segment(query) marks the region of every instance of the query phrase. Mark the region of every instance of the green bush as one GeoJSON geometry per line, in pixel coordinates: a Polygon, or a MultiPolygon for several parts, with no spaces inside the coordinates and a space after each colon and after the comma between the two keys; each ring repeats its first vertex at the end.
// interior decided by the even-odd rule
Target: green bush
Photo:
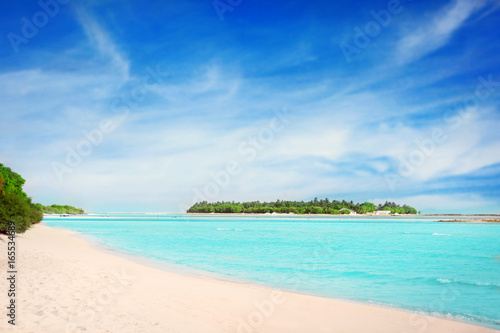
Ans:
{"type": "Polygon", "coordinates": [[[36,205],[38,205],[42,208],[43,212],[47,214],[84,214],[84,210],[80,208],[76,208],[68,205],[60,205],[54,204],[50,206],[43,206],[39,204],[36,205]]]}
{"type": "Polygon", "coordinates": [[[41,212],[31,203],[31,199],[20,196],[14,193],[8,193],[4,195],[0,194],[0,233],[6,234],[9,227],[9,221],[14,221],[15,225],[16,233],[23,233],[31,227],[31,225],[41,221],[43,217],[41,212]]]}
{"type": "Polygon", "coordinates": [[[14,221],[16,233],[22,233],[29,229],[32,224],[39,223],[43,217],[40,205],[36,205],[32,203],[30,198],[23,192],[22,187],[24,185],[25,181],[20,175],[14,172],[10,168],[4,167],[0,162],[0,233],[7,234],[9,227],[9,222],[14,221]]]}
{"type": "Polygon", "coordinates": [[[340,209],[346,208],[359,214],[364,213],[364,214],[383,209],[401,214],[416,214],[417,212],[415,208],[405,205],[401,206],[393,202],[387,202],[383,204],[376,205],[370,202],[356,203],[343,200],[342,201],[325,199],[319,200],[316,198],[308,202],[300,201],[284,201],[278,200],[274,202],[261,202],[257,201],[247,202],[215,202],[211,203],[206,201],[198,202],[188,209],[188,213],[204,213],[208,212],[229,213],[237,213],[241,212],[248,213],[270,213],[274,212],[281,213],[286,213],[291,212],[297,214],[348,214],[351,212],[340,209]]]}

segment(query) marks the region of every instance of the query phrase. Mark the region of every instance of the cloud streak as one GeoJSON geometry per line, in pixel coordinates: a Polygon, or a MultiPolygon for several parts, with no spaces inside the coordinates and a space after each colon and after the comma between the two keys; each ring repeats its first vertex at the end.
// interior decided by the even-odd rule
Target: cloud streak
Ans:
{"type": "MultiPolygon", "coordinates": [[[[295,20],[283,16],[281,21],[260,22],[260,12],[238,12],[222,25],[213,12],[204,14],[203,7],[177,8],[167,21],[158,7],[157,16],[145,21],[140,8],[130,2],[130,11],[107,4],[91,7],[78,7],[67,20],[76,24],[67,49],[42,48],[45,61],[34,62],[40,52],[34,40],[21,56],[34,60],[4,67],[0,74],[0,99],[2,103],[2,121],[0,125],[1,161],[27,178],[26,190],[39,202],[46,204],[67,202],[91,211],[178,211],[181,204],[191,204],[194,189],[201,188],[212,179],[210,174],[225,168],[227,162],[236,159],[244,162],[243,171],[213,200],[306,200],[319,197],[364,201],[373,198],[386,198],[434,209],[430,204],[439,198],[443,209],[456,209],[455,199],[462,203],[472,197],[468,210],[489,208],[498,210],[500,194],[490,188],[498,178],[500,137],[496,129],[500,88],[491,84],[491,96],[477,105],[473,113],[454,130],[444,116],[452,105],[474,95],[478,77],[492,74],[493,81],[499,81],[498,60],[490,60],[491,66],[475,67],[444,47],[453,44],[452,36],[461,29],[473,34],[478,26],[497,18],[485,2],[468,3],[458,0],[433,15],[432,20],[402,39],[397,39],[390,27],[362,56],[372,60],[355,68],[346,66],[344,61],[332,61],[330,49],[315,34],[327,35],[339,31],[339,20],[311,21],[310,32],[297,29],[295,20]],[[132,107],[126,120],[103,140],[60,184],[50,164],[64,161],[68,146],[73,148],[104,119],[114,116],[109,104],[117,98],[126,99],[147,73],[146,69],[158,66],[166,75],[152,84],[144,99],[132,107]],[[444,129],[449,138],[394,192],[388,187],[384,175],[398,170],[401,155],[407,159],[412,151],[420,148],[415,142],[428,139],[436,126],[444,129]],[[237,148],[265,129],[275,112],[285,107],[293,114],[290,124],[262,149],[248,164],[237,148]],[[386,55],[375,47],[391,36],[400,44],[388,43],[391,52],[399,52],[406,63],[397,65],[378,61],[386,55]],[[441,47],[445,53],[438,66],[422,66],[421,58],[441,47]],[[68,58],[80,66],[66,67],[68,58]],[[110,12],[121,14],[108,21],[110,12]],[[271,25],[256,27],[248,22],[271,25]],[[251,15],[242,21],[237,15],[251,15]]],[[[486,42],[489,49],[500,49],[500,44],[492,37],[467,50],[468,57],[480,58],[486,42]]],[[[338,3],[336,9],[364,17],[359,8],[348,10],[338,3]]],[[[394,19],[394,28],[404,28],[403,20],[394,19]]],[[[414,10],[408,5],[401,17],[414,10]]],[[[37,42],[49,38],[40,33],[37,42]]],[[[59,21],[51,23],[62,32],[59,21]]],[[[320,6],[310,6],[308,10],[319,10],[320,6]]]]}
{"type": "Polygon", "coordinates": [[[130,66],[129,61],[119,52],[117,47],[110,37],[108,32],[105,31],[93,16],[89,14],[85,8],[79,5],[75,6],[76,16],[91,43],[98,51],[102,57],[112,65],[109,71],[118,73],[123,82],[127,82],[131,76],[129,72],[130,66]]]}
{"type": "Polygon", "coordinates": [[[461,28],[467,19],[474,13],[487,5],[489,1],[483,0],[476,1],[460,0],[455,0],[447,6],[428,21],[424,22],[412,32],[401,39],[398,44],[396,58],[402,63],[408,63],[420,58],[444,46],[456,31],[461,28]]]}

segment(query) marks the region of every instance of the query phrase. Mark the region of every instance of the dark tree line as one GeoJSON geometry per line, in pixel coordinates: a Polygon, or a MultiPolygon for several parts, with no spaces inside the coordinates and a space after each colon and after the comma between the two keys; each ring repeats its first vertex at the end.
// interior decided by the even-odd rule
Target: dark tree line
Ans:
{"type": "Polygon", "coordinates": [[[205,201],[196,203],[186,211],[190,213],[283,213],[308,214],[348,214],[353,211],[359,214],[364,214],[380,210],[385,210],[400,214],[417,214],[416,208],[405,205],[401,206],[393,202],[387,202],[383,204],[376,205],[370,202],[358,203],[349,202],[344,200],[341,201],[335,200],[330,201],[328,198],[319,200],[316,198],[308,202],[300,201],[283,201],[279,200],[272,202],[262,202],[258,201],[246,202],[209,202],[205,201]]]}

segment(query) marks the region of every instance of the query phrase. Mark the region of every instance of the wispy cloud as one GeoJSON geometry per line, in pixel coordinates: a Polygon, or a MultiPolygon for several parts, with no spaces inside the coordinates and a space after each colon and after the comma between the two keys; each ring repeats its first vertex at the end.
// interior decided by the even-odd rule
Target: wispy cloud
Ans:
{"type": "MultiPolygon", "coordinates": [[[[475,204],[463,207],[474,211],[484,198],[492,208],[498,197],[490,188],[498,176],[500,136],[497,129],[500,73],[494,51],[500,47],[495,35],[469,40],[474,44],[463,58],[444,49],[439,64],[428,64],[417,69],[383,62],[377,48],[367,49],[363,56],[373,59],[362,69],[339,65],[328,56],[315,33],[330,34],[340,31],[337,20],[313,21],[311,31],[299,31],[296,21],[283,16],[278,24],[273,19],[257,27],[243,22],[259,22],[261,11],[230,28],[222,26],[212,11],[205,16],[202,6],[179,7],[174,16],[158,1],[154,16],[149,16],[142,3],[129,2],[127,11],[112,2],[99,3],[92,7],[86,4],[50,23],[66,42],[57,48],[43,44],[46,35],[42,34],[20,56],[34,61],[5,65],[0,73],[0,100],[2,104],[0,127],[0,160],[27,178],[26,190],[36,200],[45,204],[69,202],[92,211],[179,211],[180,204],[191,204],[194,188],[201,188],[212,179],[209,173],[221,171],[231,159],[247,160],[237,151],[240,144],[258,135],[267,126],[275,111],[286,107],[295,117],[251,162],[245,162],[243,170],[214,200],[266,200],[285,199],[305,200],[316,197],[365,200],[370,197],[412,203],[424,211],[437,201],[442,209],[455,209],[471,199],[475,204]],[[116,98],[125,99],[138,92],[148,68],[155,68],[158,63],[163,74],[160,80],[150,80],[145,100],[134,106],[126,120],[103,140],[60,184],[50,163],[65,161],[68,146],[74,148],[86,138],[83,133],[95,129],[102,120],[112,116],[109,104],[116,98]],[[420,148],[415,141],[428,139],[435,127],[443,128],[449,138],[394,192],[388,188],[384,174],[398,168],[399,159],[420,148]],[[460,128],[452,129],[443,117],[452,105],[474,95],[478,76],[493,74],[491,97],[477,105],[476,112],[465,120],[460,128]],[[486,44],[492,55],[479,69],[465,59],[480,58],[486,44]],[[71,38],[63,34],[62,21],[71,22],[71,38]],[[275,29],[286,30],[286,38],[275,29]],[[43,61],[37,58],[43,49],[43,61]]],[[[444,46],[453,34],[462,28],[473,34],[494,24],[494,5],[487,1],[469,2],[458,0],[451,3],[399,42],[399,55],[406,61],[412,61],[444,46]]],[[[341,15],[363,15],[355,7],[341,15]]],[[[318,10],[318,17],[324,14],[321,6],[310,6],[311,11],[318,10]]],[[[436,6],[424,3],[422,15],[436,6]]],[[[408,16],[415,7],[407,7],[408,16]]]]}
{"type": "Polygon", "coordinates": [[[475,1],[463,0],[454,0],[447,6],[433,17],[431,20],[427,20],[417,27],[415,32],[412,32],[401,39],[398,44],[396,57],[402,63],[406,63],[422,57],[444,46],[451,37],[455,31],[461,28],[465,21],[473,14],[477,11],[486,6],[489,2],[488,0],[479,0],[475,1]]]}
{"type": "Polygon", "coordinates": [[[421,195],[398,198],[378,199],[369,200],[377,204],[383,203],[386,201],[401,201],[406,202],[410,205],[417,207],[425,213],[464,213],[472,211],[479,213],[487,213],[491,212],[491,207],[496,203],[493,201],[480,195],[470,194],[438,194],[434,195],[421,195]],[[445,210],[442,209],[446,206],[445,210]]]}
{"type": "Polygon", "coordinates": [[[107,59],[111,65],[111,70],[119,73],[123,81],[124,82],[128,81],[130,73],[129,74],[130,62],[119,52],[117,47],[106,31],[100,26],[95,17],[88,13],[88,10],[81,6],[75,6],[76,16],[84,30],[91,44],[97,49],[101,56],[107,59]]]}

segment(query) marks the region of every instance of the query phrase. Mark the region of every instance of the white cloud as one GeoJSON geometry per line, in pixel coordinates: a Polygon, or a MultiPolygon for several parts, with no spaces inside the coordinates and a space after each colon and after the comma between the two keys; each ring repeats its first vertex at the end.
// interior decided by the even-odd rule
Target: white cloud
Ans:
{"type": "MultiPolygon", "coordinates": [[[[428,138],[433,127],[415,128],[402,124],[391,126],[383,123],[384,116],[375,111],[371,116],[365,105],[367,100],[376,107],[386,101],[377,101],[376,96],[354,99],[348,104],[343,97],[328,106],[334,111],[330,115],[324,112],[304,114],[303,109],[322,110],[323,102],[293,105],[290,109],[296,116],[282,132],[276,134],[274,140],[249,163],[237,152],[238,145],[249,137],[258,135],[274,115],[271,111],[267,117],[252,118],[232,124],[232,116],[218,117],[220,103],[217,95],[208,93],[203,102],[204,113],[194,113],[190,101],[199,91],[197,86],[193,91],[186,91],[184,96],[178,96],[172,107],[177,108],[183,107],[186,113],[172,118],[168,116],[170,110],[165,110],[159,105],[133,110],[125,122],[105,139],[72,173],[64,177],[64,183],[59,183],[50,165],[52,161],[64,161],[67,145],[74,146],[85,137],[77,130],[60,137],[60,130],[66,126],[67,120],[55,118],[41,127],[42,131],[50,131],[52,141],[43,146],[36,144],[21,156],[12,151],[9,155],[20,165],[29,165],[29,160],[37,160],[37,169],[19,170],[30,179],[26,187],[34,195],[41,193],[57,193],[62,198],[68,197],[85,204],[84,208],[95,210],[133,205],[135,210],[178,211],[180,203],[191,204],[195,187],[201,189],[212,180],[208,173],[222,170],[228,161],[235,159],[243,162],[243,174],[231,179],[231,184],[213,200],[268,200],[286,197],[299,200],[338,193],[358,195],[375,191],[389,191],[382,174],[388,168],[388,160],[396,161],[399,155],[406,155],[418,147],[414,140],[428,138]],[[374,119],[382,121],[381,125],[366,126],[374,119]],[[348,114],[339,121],[338,114],[347,113],[346,109],[355,114],[348,114]],[[371,173],[362,167],[375,169],[371,173]]],[[[499,159],[492,152],[499,147],[495,140],[484,143],[484,136],[495,131],[489,118],[471,117],[458,131],[450,132],[450,139],[438,148],[426,164],[417,169],[410,182],[418,182],[467,173],[494,163],[499,159]]],[[[100,111],[84,105],[72,111],[72,119],[87,119],[83,129],[92,129],[102,116],[100,111]]],[[[229,99],[225,107],[229,109],[238,108],[249,110],[253,105],[241,107],[241,100],[236,96],[229,99]]],[[[35,122],[29,119],[24,129],[35,128],[35,122]]],[[[208,77],[201,71],[200,82],[208,77]]],[[[397,112],[397,106],[391,106],[389,111],[397,112]]],[[[215,90],[223,84],[213,83],[215,90]]],[[[259,105],[271,104],[265,100],[259,105]]]]}
{"type": "Polygon", "coordinates": [[[440,194],[436,195],[421,195],[402,197],[396,197],[385,199],[372,199],[369,201],[378,204],[384,204],[386,201],[400,203],[404,203],[416,208],[424,213],[434,213],[438,212],[443,213],[457,213],[468,211],[480,212],[496,203],[477,194],[440,194]]]}
{"type": "Polygon", "coordinates": [[[92,16],[81,6],[75,6],[76,8],[77,18],[82,26],[87,36],[90,41],[103,57],[107,58],[111,65],[111,71],[115,71],[119,73],[123,83],[128,81],[130,77],[129,69],[130,67],[129,61],[125,59],[123,55],[119,52],[117,47],[108,34],[98,23],[96,19],[92,16]]]}
{"type": "Polygon", "coordinates": [[[431,20],[427,20],[413,32],[403,37],[399,42],[397,49],[397,58],[402,63],[410,62],[438,49],[446,44],[455,31],[458,30],[471,15],[488,4],[489,1],[485,0],[469,1],[471,0],[455,0],[434,16],[431,20]]]}
{"type": "MultiPolygon", "coordinates": [[[[271,200],[285,198],[299,200],[341,193],[347,200],[351,196],[363,196],[374,191],[388,191],[382,175],[398,156],[408,154],[416,148],[415,139],[428,137],[432,125],[417,125],[407,118],[409,112],[424,113],[448,102],[443,100],[436,103],[425,98],[409,107],[399,106],[394,89],[384,86],[390,75],[355,76],[348,80],[321,79],[309,84],[294,84],[297,78],[289,79],[253,77],[245,78],[233,65],[215,64],[209,59],[204,63],[192,63],[191,72],[181,78],[172,75],[153,88],[154,102],[134,108],[124,123],[104,139],[83,162],[59,183],[51,167],[53,161],[64,162],[67,146],[75,147],[84,137],[81,131],[93,129],[107,114],[108,99],[116,94],[116,81],[132,83],[140,79],[130,77],[128,60],[120,53],[108,34],[95,19],[80,8],[78,18],[96,49],[95,71],[57,72],[38,69],[0,74],[0,97],[10,111],[3,116],[0,132],[1,138],[14,142],[1,158],[28,179],[26,189],[37,199],[74,203],[90,210],[123,209],[166,211],[177,211],[180,203],[191,203],[193,191],[212,181],[208,173],[222,170],[231,159],[244,160],[236,150],[242,141],[259,134],[273,116],[272,110],[286,105],[296,117],[284,131],[277,134],[253,162],[244,164],[242,175],[232,178],[230,185],[214,200],[271,200]]],[[[498,136],[485,140],[486,136],[497,132],[490,118],[481,120],[473,119],[463,130],[440,147],[424,166],[418,168],[412,180],[417,183],[442,177],[464,174],[498,162],[498,136]]],[[[474,6],[458,1],[441,16],[445,19],[431,38],[432,45],[439,45],[458,28],[474,10],[474,6]]],[[[408,197],[419,205],[431,205],[437,196],[408,197]]],[[[457,207],[454,200],[444,197],[440,207],[457,207]]],[[[413,48],[418,49],[424,35],[415,34],[413,48]]],[[[417,84],[421,86],[444,77],[440,74],[417,84]]],[[[462,203],[471,201],[460,197],[462,203]]],[[[479,206],[480,197],[474,200],[479,206]]]]}

